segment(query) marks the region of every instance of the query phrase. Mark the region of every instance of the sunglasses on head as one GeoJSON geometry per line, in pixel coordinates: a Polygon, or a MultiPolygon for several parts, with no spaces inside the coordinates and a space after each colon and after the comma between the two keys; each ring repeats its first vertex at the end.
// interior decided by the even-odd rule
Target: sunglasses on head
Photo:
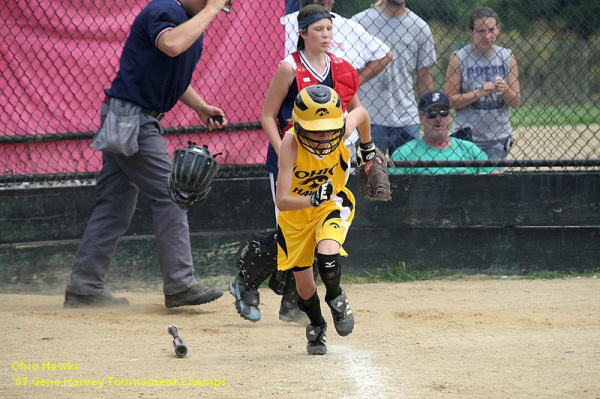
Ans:
{"type": "Polygon", "coordinates": [[[442,109],[440,110],[430,110],[426,115],[427,118],[430,119],[434,119],[439,113],[440,117],[446,117],[450,114],[450,110],[446,109],[442,109]]]}

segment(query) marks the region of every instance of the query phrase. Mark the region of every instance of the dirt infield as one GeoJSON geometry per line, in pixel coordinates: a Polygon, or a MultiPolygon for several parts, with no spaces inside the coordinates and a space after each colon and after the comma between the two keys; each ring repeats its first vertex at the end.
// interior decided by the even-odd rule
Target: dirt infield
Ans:
{"type": "Polygon", "coordinates": [[[600,131],[600,125],[594,124],[595,125],[561,126],[524,127],[518,127],[513,130],[513,135],[515,142],[509,156],[510,159],[574,159],[597,158],[597,152],[600,145],[600,138],[598,134],[600,131]]]}
{"type": "Polygon", "coordinates": [[[31,398],[129,397],[303,398],[313,396],[307,390],[313,390],[325,398],[600,398],[600,278],[557,280],[497,280],[471,278],[463,280],[392,284],[388,283],[347,285],[346,289],[357,320],[354,333],[344,338],[337,336],[331,324],[328,336],[329,355],[312,357],[305,354],[304,326],[280,322],[277,317],[278,297],[266,290],[262,291],[263,321],[253,324],[242,319],[235,312],[229,292],[217,301],[203,306],[168,310],[163,305],[163,296],[156,293],[127,293],[131,307],[115,310],[64,310],[59,295],[1,295],[0,322],[6,334],[1,354],[0,397],[31,398]],[[171,324],[177,324],[190,349],[188,356],[181,359],[175,356],[167,328],[171,324]]]}

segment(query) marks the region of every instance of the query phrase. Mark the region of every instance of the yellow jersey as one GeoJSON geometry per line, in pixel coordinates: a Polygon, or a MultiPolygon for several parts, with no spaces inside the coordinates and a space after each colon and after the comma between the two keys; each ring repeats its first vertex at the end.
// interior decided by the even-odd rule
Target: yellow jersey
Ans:
{"type": "MultiPolygon", "coordinates": [[[[298,196],[309,196],[330,178],[332,182],[333,190],[333,197],[318,207],[311,207],[300,210],[288,211],[280,211],[278,217],[279,243],[278,266],[280,270],[286,270],[295,266],[304,267],[312,265],[316,246],[322,239],[332,239],[342,245],[354,215],[355,200],[353,194],[345,186],[350,173],[350,153],[343,141],[333,152],[324,156],[313,154],[305,150],[298,141],[298,136],[290,129],[298,145],[298,154],[294,164],[291,189],[291,195],[298,196]]],[[[344,256],[348,255],[340,247],[340,253],[344,256]]]]}

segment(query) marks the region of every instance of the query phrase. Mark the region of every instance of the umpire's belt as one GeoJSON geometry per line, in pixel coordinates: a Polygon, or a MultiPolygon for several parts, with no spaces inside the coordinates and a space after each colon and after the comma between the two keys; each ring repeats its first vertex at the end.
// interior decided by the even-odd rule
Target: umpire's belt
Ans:
{"type": "MultiPolygon", "coordinates": [[[[141,113],[145,114],[158,120],[159,121],[164,117],[165,113],[145,108],[141,108],[141,113]]],[[[104,102],[104,103],[109,104],[110,100],[113,97],[107,96],[106,95],[104,102]]]]}
{"type": "Polygon", "coordinates": [[[142,113],[154,118],[158,120],[159,121],[163,118],[165,114],[162,112],[157,111],[144,108],[142,108],[141,111],[142,113]]]}

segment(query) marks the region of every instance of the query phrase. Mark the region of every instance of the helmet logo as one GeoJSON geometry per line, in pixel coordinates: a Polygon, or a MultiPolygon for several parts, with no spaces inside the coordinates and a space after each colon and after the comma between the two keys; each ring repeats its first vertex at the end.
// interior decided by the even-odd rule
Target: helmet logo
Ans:
{"type": "Polygon", "coordinates": [[[324,116],[329,114],[329,111],[325,108],[318,108],[314,113],[320,117],[324,117],[324,116]]]}

